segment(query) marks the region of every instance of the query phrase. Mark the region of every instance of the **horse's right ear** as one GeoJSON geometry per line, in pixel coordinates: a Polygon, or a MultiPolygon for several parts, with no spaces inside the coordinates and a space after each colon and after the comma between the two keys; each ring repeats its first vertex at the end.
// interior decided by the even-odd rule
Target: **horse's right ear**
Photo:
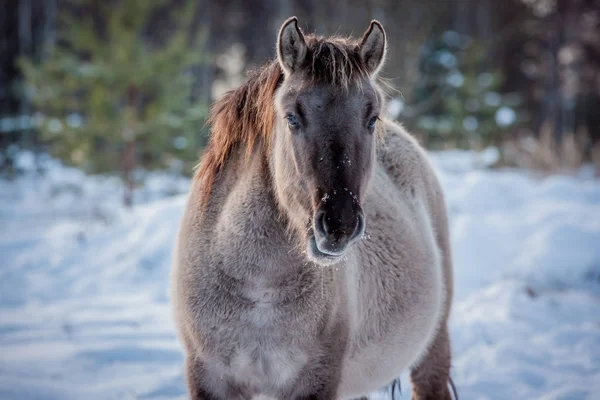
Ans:
{"type": "Polygon", "coordinates": [[[277,51],[279,63],[286,75],[290,74],[301,66],[305,59],[307,52],[307,46],[303,34],[298,26],[296,17],[291,17],[284,22],[279,32],[277,46],[277,51]]]}
{"type": "Polygon", "coordinates": [[[362,37],[360,45],[360,53],[366,66],[368,71],[372,76],[376,75],[384,63],[387,49],[386,34],[380,22],[372,20],[369,27],[362,37]]]}

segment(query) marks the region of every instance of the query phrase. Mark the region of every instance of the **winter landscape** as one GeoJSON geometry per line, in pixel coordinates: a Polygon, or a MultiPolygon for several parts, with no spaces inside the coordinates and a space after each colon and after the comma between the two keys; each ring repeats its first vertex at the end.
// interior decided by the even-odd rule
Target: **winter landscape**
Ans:
{"type": "MultiPolygon", "coordinates": [[[[46,156],[36,160],[26,151],[18,157],[18,166],[24,173],[16,180],[0,180],[0,394],[2,400],[136,399],[186,399],[181,352],[171,318],[168,287],[171,249],[186,198],[188,180],[164,174],[150,174],[144,187],[136,192],[136,206],[130,211],[121,206],[121,183],[113,178],[89,177],[46,156]]],[[[462,399],[596,399],[600,389],[600,182],[584,167],[577,176],[558,175],[543,177],[519,169],[491,170],[485,167],[497,157],[493,148],[479,154],[459,150],[431,154],[445,191],[450,212],[456,289],[451,322],[454,357],[452,375],[462,399]]],[[[410,383],[403,375],[401,398],[410,398],[410,383]]],[[[387,395],[380,392],[371,398],[386,399],[387,395]]]]}
{"type": "MultiPolygon", "coordinates": [[[[169,288],[172,250],[195,168],[213,133],[223,131],[210,115],[212,105],[246,81],[249,72],[282,55],[281,26],[297,17],[295,37],[312,34],[338,37],[320,51],[293,51],[290,55],[314,58],[304,66],[333,65],[333,82],[367,68],[385,91],[387,105],[365,120],[374,122],[383,117],[401,123],[428,152],[441,182],[449,214],[454,276],[454,296],[449,324],[452,346],[452,377],[461,400],[600,400],[600,4],[600,0],[156,0],[0,0],[0,400],[187,400],[182,350],[173,321],[169,288]],[[326,61],[341,37],[353,37],[337,63],[326,61]],[[373,54],[386,54],[383,68],[373,67],[373,54]]],[[[224,119],[244,122],[215,141],[227,145],[261,132],[270,141],[269,99],[287,80],[275,67],[270,78],[259,85],[265,91],[239,91],[224,119]]],[[[345,125],[334,133],[345,139],[360,113],[326,107],[326,120],[345,125]]],[[[411,386],[406,372],[399,385],[371,394],[370,400],[411,399],[411,386]]],[[[368,219],[362,240],[370,240],[368,219]]],[[[313,142],[323,149],[332,141],[313,142]]]]}

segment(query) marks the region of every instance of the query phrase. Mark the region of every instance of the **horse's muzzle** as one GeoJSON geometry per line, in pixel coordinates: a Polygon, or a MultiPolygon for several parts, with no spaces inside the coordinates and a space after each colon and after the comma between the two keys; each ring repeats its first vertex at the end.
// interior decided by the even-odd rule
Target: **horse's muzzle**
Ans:
{"type": "Polygon", "coordinates": [[[333,213],[320,210],[314,216],[314,225],[315,243],[318,250],[322,253],[329,256],[342,256],[350,245],[363,235],[365,230],[365,220],[363,211],[359,209],[351,216],[354,218],[341,218],[333,213]]]}

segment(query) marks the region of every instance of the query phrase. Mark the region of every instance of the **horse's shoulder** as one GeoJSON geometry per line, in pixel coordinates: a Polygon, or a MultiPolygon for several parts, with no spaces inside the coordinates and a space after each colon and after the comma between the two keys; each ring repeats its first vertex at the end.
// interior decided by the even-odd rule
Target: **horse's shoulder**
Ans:
{"type": "Polygon", "coordinates": [[[400,125],[391,121],[385,121],[384,125],[385,131],[378,147],[378,161],[390,178],[401,191],[423,200],[435,220],[440,220],[443,224],[446,216],[444,196],[440,182],[428,155],[423,147],[400,125]]]}
{"type": "Polygon", "coordinates": [[[433,178],[434,173],[427,156],[424,150],[414,137],[409,134],[401,125],[391,121],[385,121],[383,137],[379,143],[377,150],[378,160],[382,166],[387,172],[395,183],[402,186],[415,186],[428,185],[433,178]]]}

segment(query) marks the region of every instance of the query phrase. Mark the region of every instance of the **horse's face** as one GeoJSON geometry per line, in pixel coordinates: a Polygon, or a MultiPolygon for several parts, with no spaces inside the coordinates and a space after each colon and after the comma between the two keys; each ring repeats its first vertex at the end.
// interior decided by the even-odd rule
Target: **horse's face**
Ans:
{"type": "Polygon", "coordinates": [[[279,42],[279,60],[285,72],[285,78],[276,97],[277,120],[272,156],[274,161],[276,186],[279,197],[291,220],[304,236],[307,256],[310,260],[326,265],[338,261],[353,243],[363,235],[366,224],[362,204],[372,173],[375,154],[376,130],[383,104],[383,97],[374,84],[373,74],[379,69],[385,50],[385,36],[379,24],[371,24],[358,51],[360,57],[377,57],[364,60],[365,68],[369,74],[341,85],[339,81],[315,81],[309,73],[310,67],[303,67],[308,48],[300,31],[293,20],[283,25],[279,42]]]}
{"type": "Polygon", "coordinates": [[[296,204],[291,211],[309,227],[307,231],[307,254],[315,261],[329,263],[335,261],[364,233],[365,219],[361,205],[371,176],[375,151],[375,131],[381,109],[381,100],[368,81],[363,83],[362,91],[357,87],[342,89],[329,85],[306,86],[296,85],[293,79],[282,87],[278,108],[279,127],[274,151],[280,152],[274,156],[283,161],[276,167],[285,169],[286,185],[296,204]]]}

